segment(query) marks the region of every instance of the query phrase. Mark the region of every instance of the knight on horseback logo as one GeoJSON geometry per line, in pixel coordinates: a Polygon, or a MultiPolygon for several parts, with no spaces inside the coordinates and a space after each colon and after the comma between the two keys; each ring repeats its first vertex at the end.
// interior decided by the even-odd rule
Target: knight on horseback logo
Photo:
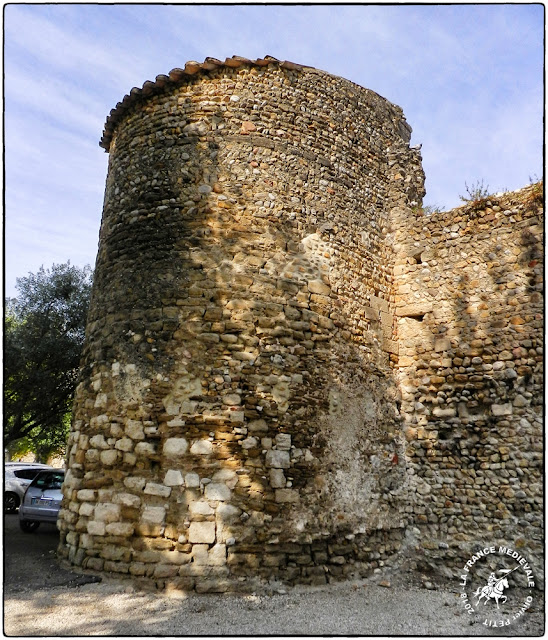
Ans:
{"type": "Polygon", "coordinates": [[[520,619],[533,602],[533,591],[535,583],[532,567],[521,553],[505,546],[490,546],[476,551],[466,563],[461,572],[461,591],[460,596],[462,605],[469,615],[481,616],[484,625],[491,627],[507,626],[520,619]],[[487,582],[479,577],[487,574],[489,570],[487,582]],[[493,600],[497,607],[488,606],[493,600]],[[510,593],[510,598],[505,594],[508,589],[510,593]],[[513,561],[508,568],[508,560],[513,561]],[[503,568],[496,568],[502,564],[503,568]]]}
{"type": "Polygon", "coordinates": [[[504,595],[504,590],[509,587],[507,576],[518,568],[519,566],[512,569],[502,569],[497,572],[504,574],[502,577],[497,578],[494,572],[490,574],[487,585],[483,587],[479,587],[473,595],[478,598],[477,599],[476,605],[479,605],[480,601],[485,597],[484,606],[490,599],[494,598],[498,609],[499,607],[499,599],[503,598],[504,604],[507,600],[507,596],[504,595]]]}

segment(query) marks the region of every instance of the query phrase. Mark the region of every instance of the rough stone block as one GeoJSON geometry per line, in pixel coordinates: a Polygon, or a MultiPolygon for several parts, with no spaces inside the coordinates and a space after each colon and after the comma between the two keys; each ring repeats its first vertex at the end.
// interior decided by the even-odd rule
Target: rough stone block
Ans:
{"type": "Polygon", "coordinates": [[[134,530],[134,526],[132,523],[124,522],[113,522],[106,525],[106,533],[110,535],[125,537],[133,536],[134,530]]]}
{"type": "Polygon", "coordinates": [[[87,532],[91,535],[104,536],[106,532],[106,527],[105,522],[101,521],[96,521],[92,520],[87,523],[87,532]]]}
{"type": "Polygon", "coordinates": [[[254,433],[266,433],[268,430],[268,425],[264,419],[256,419],[258,420],[253,420],[248,423],[248,431],[254,433]]]}
{"type": "Polygon", "coordinates": [[[187,488],[198,488],[200,485],[200,478],[198,474],[194,472],[190,472],[185,475],[185,484],[187,488]]]}
{"type": "Polygon", "coordinates": [[[204,515],[206,516],[215,514],[215,510],[210,506],[208,502],[200,501],[191,502],[188,507],[191,515],[204,515]]]}
{"type": "Polygon", "coordinates": [[[211,441],[207,440],[198,440],[193,443],[190,449],[190,453],[194,455],[210,455],[213,451],[213,446],[211,441]]]}
{"type": "Polygon", "coordinates": [[[506,403],[502,404],[494,404],[490,407],[494,416],[504,416],[513,414],[513,408],[511,403],[506,403]]]}
{"type": "Polygon", "coordinates": [[[144,489],[144,493],[150,495],[154,495],[164,497],[168,497],[171,493],[172,488],[161,484],[149,482],[146,485],[144,489]]]}
{"type": "Polygon", "coordinates": [[[286,469],[290,467],[290,457],[289,452],[285,451],[275,450],[269,450],[266,454],[266,466],[275,468],[286,469]]]}
{"type": "Polygon", "coordinates": [[[201,544],[210,544],[215,542],[215,522],[191,522],[189,529],[189,542],[201,544]]]}
{"type": "Polygon", "coordinates": [[[169,469],[166,473],[164,480],[164,484],[169,487],[180,486],[184,484],[184,479],[182,474],[180,470],[169,469]]]}
{"type": "Polygon", "coordinates": [[[282,469],[270,469],[269,473],[270,483],[271,487],[276,488],[286,488],[286,479],[284,473],[282,469]]]}
{"type": "Polygon", "coordinates": [[[125,427],[125,433],[133,440],[143,440],[145,436],[144,433],[144,429],[143,425],[141,421],[133,420],[128,420],[128,421],[125,427]]]}
{"type": "Polygon", "coordinates": [[[120,493],[113,496],[113,500],[114,502],[127,507],[131,507],[136,508],[140,506],[141,502],[141,498],[133,494],[127,493],[120,493]]]}
{"type": "Polygon", "coordinates": [[[205,566],[209,565],[209,555],[208,550],[209,548],[207,544],[195,544],[192,550],[192,554],[193,561],[195,565],[205,566]]]}
{"type": "Polygon", "coordinates": [[[220,566],[226,564],[226,557],[227,553],[225,544],[221,544],[217,543],[211,548],[208,553],[208,564],[215,566],[220,566]]]}
{"type": "Polygon", "coordinates": [[[95,490],[87,489],[82,489],[77,492],[77,499],[82,502],[87,501],[94,501],[95,499],[96,494],[95,490]]]}
{"type": "Polygon", "coordinates": [[[159,524],[163,523],[165,516],[166,511],[164,507],[150,506],[145,506],[142,514],[141,519],[143,522],[147,522],[153,524],[159,524]]]}
{"type": "Polygon", "coordinates": [[[209,500],[222,501],[229,501],[231,496],[231,492],[229,488],[224,484],[218,483],[211,483],[206,485],[204,493],[205,493],[205,497],[209,500]]]}
{"type": "Polygon", "coordinates": [[[111,503],[98,503],[95,508],[95,518],[96,520],[108,523],[118,521],[120,517],[120,505],[111,503]]]}
{"type": "Polygon", "coordinates": [[[115,446],[115,448],[121,451],[128,452],[132,450],[134,445],[133,441],[130,438],[126,437],[120,439],[116,441],[115,446]]]}
{"type": "Polygon", "coordinates": [[[291,435],[286,433],[278,433],[275,437],[276,446],[278,450],[282,450],[289,451],[291,448],[291,435]]]}
{"type": "Polygon", "coordinates": [[[100,457],[101,463],[107,466],[111,466],[115,464],[117,460],[119,455],[118,451],[108,449],[110,450],[105,450],[101,452],[100,457]]]}
{"type": "Polygon", "coordinates": [[[163,451],[164,455],[169,456],[179,456],[183,455],[187,452],[188,446],[188,441],[184,438],[168,438],[165,442],[163,447],[163,451]]]}
{"type": "Polygon", "coordinates": [[[155,448],[154,444],[147,442],[140,442],[135,445],[134,450],[136,454],[146,456],[155,455],[155,448]]]}

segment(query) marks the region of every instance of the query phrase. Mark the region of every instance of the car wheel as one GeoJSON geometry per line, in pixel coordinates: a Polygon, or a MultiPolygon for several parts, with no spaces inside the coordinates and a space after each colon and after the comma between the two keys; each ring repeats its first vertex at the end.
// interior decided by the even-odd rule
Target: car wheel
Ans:
{"type": "Polygon", "coordinates": [[[35,521],[24,520],[20,520],[20,527],[22,531],[27,533],[31,533],[37,530],[40,524],[39,522],[35,521]]]}
{"type": "Polygon", "coordinates": [[[15,493],[11,492],[5,492],[4,497],[4,511],[11,513],[15,512],[18,507],[20,503],[19,497],[15,493]]]}

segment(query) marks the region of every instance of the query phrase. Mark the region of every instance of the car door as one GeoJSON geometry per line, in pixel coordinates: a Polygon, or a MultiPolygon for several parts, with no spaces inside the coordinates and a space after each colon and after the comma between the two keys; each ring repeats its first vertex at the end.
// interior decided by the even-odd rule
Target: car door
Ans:
{"type": "Polygon", "coordinates": [[[48,471],[46,472],[41,472],[33,481],[29,487],[25,499],[25,517],[30,520],[34,517],[37,519],[50,519],[55,520],[57,516],[62,498],[61,487],[65,474],[61,471],[48,471]]]}

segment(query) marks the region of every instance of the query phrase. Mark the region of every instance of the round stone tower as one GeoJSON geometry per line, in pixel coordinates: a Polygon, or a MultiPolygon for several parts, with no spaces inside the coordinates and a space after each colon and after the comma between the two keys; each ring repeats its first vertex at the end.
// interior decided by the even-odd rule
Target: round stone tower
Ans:
{"type": "Polygon", "coordinates": [[[99,249],[80,383],[77,389],[60,520],[61,554],[78,567],[143,577],[163,586],[204,591],[248,590],[281,582],[315,584],[368,573],[399,550],[406,522],[407,486],[397,395],[390,362],[395,355],[392,215],[402,215],[424,195],[419,152],[409,148],[410,130],[400,109],[371,91],[324,72],[268,57],[253,61],[238,57],[188,64],[134,90],[109,114],[101,144],[110,154],[99,249]]]}

